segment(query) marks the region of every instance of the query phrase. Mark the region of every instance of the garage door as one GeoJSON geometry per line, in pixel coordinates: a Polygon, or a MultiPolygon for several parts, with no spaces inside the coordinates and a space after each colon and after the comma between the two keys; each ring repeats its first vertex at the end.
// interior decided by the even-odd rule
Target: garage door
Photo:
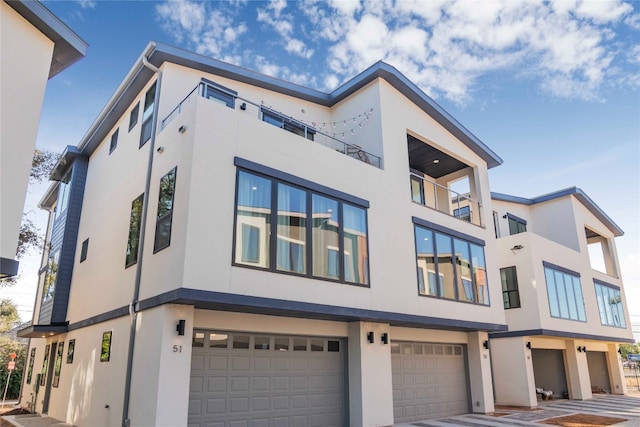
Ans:
{"type": "Polygon", "coordinates": [[[194,331],[192,355],[188,426],[217,427],[340,426],[345,425],[345,352],[343,340],[327,338],[259,335],[247,333],[231,333],[204,331],[194,331]]]}
{"type": "Polygon", "coordinates": [[[393,386],[394,416],[395,422],[405,422],[431,418],[464,414],[469,412],[469,390],[466,369],[466,362],[463,345],[440,344],[430,343],[404,343],[394,342],[391,347],[393,386]]]}

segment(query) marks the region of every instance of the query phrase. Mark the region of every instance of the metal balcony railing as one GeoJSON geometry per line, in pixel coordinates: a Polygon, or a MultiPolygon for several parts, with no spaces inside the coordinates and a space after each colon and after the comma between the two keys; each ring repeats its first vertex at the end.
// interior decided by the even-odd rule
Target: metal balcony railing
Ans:
{"type": "MultiPolygon", "coordinates": [[[[331,136],[323,132],[316,128],[294,118],[283,114],[265,106],[235,95],[232,95],[233,101],[231,105],[234,109],[238,108],[243,111],[247,110],[247,105],[254,107],[257,111],[257,119],[279,127],[284,130],[291,132],[325,146],[338,152],[381,169],[381,158],[364,150],[358,145],[348,143],[331,136]]],[[[196,95],[207,99],[211,99],[207,94],[207,90],[213,87],[205,82],[201,82],[161,121],[161,131],[183,110],[184,106],[189,104],[196,95]]],[[[219,102],[219,99],[213,99],[214,102],[219,102]]]]}
{"type": "Polygon", "coordinates": [[[415,173],[411,172],[410,177],[412,200],[417,203],[455,217],[459,219],[479,226],[484,227],[484,222],[481,214],[482,210],[482,206],[481,202],[471,198],[468,194],[462,194],[415,173]]]}

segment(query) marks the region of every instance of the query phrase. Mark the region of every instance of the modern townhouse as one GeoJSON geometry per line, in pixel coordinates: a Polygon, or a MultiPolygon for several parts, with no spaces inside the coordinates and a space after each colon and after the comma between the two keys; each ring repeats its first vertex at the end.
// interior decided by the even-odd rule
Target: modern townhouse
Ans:
{"type": "Polygon", "coordinates": [[[2,89],[0,97],[0,180],[0,278],[15,276],[18,272],[18,262],[16,258],[16,250],[27,188],[45,90],[48,80],[83,57],[87,48],[87,44],[39,2],[18,0],[13,1],[1,0],[0,5],[0,73],[2,77],[2,89]]]}
{"type": "Polygon", "coordinates": [[[47,243],[33,325],[20,333],[32,338],[22,404],[78,426],[141,425],[321,425],[382,426],[399,422],[494,409],[487,333],[506,331],[487,171],[502,160],[396,69],[380,61],[329,94],[317,91],[169,46],[151,42],[77,146],[67,148],[52,175],[54,182],[40,204],[51,212],[47,243]]]}
{"type": "Polygon", "coordinates": [[[624,233],[581,189],[574,187],[530,199],[493,193],[493,219],[496,235],[504,306],[509,331],[492,333],[490,341],[496,404],[527,406],[537,406],[536,389],[550,390],[556,398],[590,399],[594,393],[625,394],[626,385],[619,352],[619,343],[633,342],[614,239],[624,233]]]}

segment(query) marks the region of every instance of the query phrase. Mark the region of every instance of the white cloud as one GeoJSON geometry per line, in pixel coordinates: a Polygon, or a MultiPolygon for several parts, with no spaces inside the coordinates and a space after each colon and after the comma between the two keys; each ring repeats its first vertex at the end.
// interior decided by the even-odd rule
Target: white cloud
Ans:
{"type": "Polygon", "coordinates": [[[79,5],[80,5],[82,9],[93,9],[96,7],[97,3],[95,0],[76,0],[79,5]]]}
{"type": "Polygon", "coordinates": [[[444,97],[460,104],[472,99],[480,78],[495,72],[511,74],[514,78],[536,83],[542,91],[556,97],[601,100],[601,89],[608,85],[640,87],[640,75],[637,71],[640,55],[637,45],[640,17],[629,3],[619,0],[587,0],[533,1],[491,0],[476,2],[467,0],[441,1],[406,0],[307,0],[293,3],[280,0],[258,3],[242,0],[224,3],[185,0],[162,3],[157,9],[165,30],[199,52],[269,70],[269,74],[296,78],[300,81],[318,81],[323,89],[331,89],[379,60],[389,62],[433,97],[444,97]],[[293,61],[285,61],[286,67],[274,65],[282,59],[281,54],[289,55],[293,61]],[[257,61],[255,51],[270,59],[269,63],[257,61]],[[238,22],[240,16],[256,22],[238,22]]]}

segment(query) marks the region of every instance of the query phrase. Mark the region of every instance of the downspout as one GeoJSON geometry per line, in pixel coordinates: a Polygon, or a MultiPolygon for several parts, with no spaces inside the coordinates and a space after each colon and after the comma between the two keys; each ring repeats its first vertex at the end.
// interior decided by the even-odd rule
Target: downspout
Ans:
{"type": "Polygon", "coordinates": [[[149,151],[146,178],[143,198],[143,202],[136,269],[133,297],[129,306],[130,322],[130,332],[124,393],[124,397],[122,419],[122,427],[128,427],[132,424],[129,415],[132,374],[132,368],[135,344],[138,304],[140,289],[144,248],[149,200],[149,193],[151,182],[153,161],[155,150],[154,148],[155,144],[161,87],[162,77],[162,71],[150,63],[147,58],[148,52],[145,52],[141,58],[143,65],[157,74],[152,123],[151,138],[149,142],[149,151]]]}

